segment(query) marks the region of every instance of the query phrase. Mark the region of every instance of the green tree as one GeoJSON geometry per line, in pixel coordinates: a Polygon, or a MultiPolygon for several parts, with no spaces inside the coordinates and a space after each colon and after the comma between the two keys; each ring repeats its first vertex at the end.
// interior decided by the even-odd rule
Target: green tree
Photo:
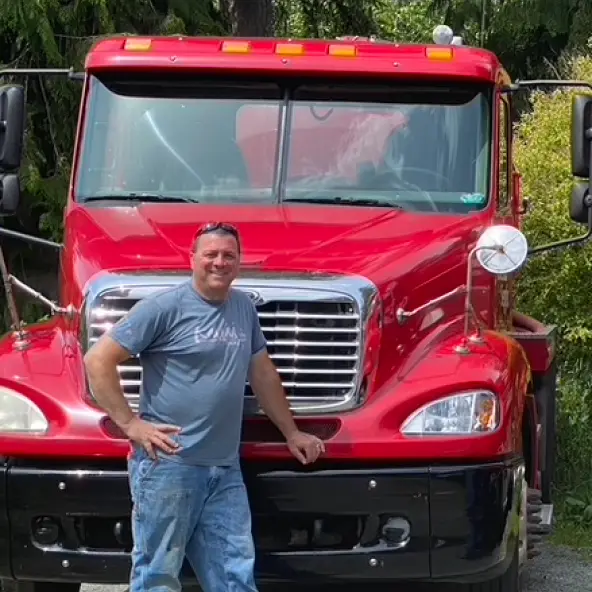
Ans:
{"type": "Polygon", "coordinates": [[[429,42],[435,25],[440,23],[437,15],[431,13],[431,4],[427,1],[403,0],[278,0],[278,19],[277,33],[283,36],[322,38],[334,38],[342,36],[374,37],[401,42],[429,42]]]}
{"type": "MultiPolygon", "coordinates": [[[[115,34],[224,34],[227,30],[219,9],[209,0],[125,0],[82,0],[65,4],[57,0],[3,0],[0,7],[0,61],[11,67],[36,68],[82,68],[84,57],[93,43],[102,37],[115,34]]],[[[69,175],[78,106],[80,99],[80,85],[61,79],[41,77],[30,77],[24,81],[27,93],[27,130],[23,182],[26,199],[22,200],[23,207],[19,213],[20,222],[30,231],[35,231],[39,221],[43,219],[42,230],[56,240],[60,240],[62,211],[69,175]]]]}
{"type": "Polygon", "coordinates": [[[549,75],[555,71],[556,64],[564,52],[584,49],[592,30],[592,3],[586,0],[485,0],[427,0],[434,14],[438,15],[458,34],[462,35],[466,43],[485,47],[498,55],[513,77],[522,79],[549,75]]]}
{"type": "MultiPolygon", "coordinates": [[[[592,319],[588,297],[592,290],[592,269],[591,244],[580,248],[553,252],[530,261],[519,283],[519,306],[522,311],[559,328],[559,361],[558,478],[560,490],[575,492],[584,484],[583,475],[589,475],[592,470],[592,435],[589,428],[592,411],[592,319]]],[[[573,223],[569,217],[569,202],[574,180],[571,173],[570,152],[571,91],[560,90],[552,93],[535,92],[531,97],[531,110],[523,116],[517,127],[516,162],[523,175],[524,193],[531,198],[534,207],[525,220],[524,230],[532,246],[560,240],[566,237],[582,235],[585,231],[584,226],[573,223]]],[[[592,81],[592,59],[581,57],[570,60],[562,72],[565,78],[592,81]]]]}
{"type": "Polygon", "coordinates": [[[272,0],[220,0],[220,8],[231,34],[235,36],[262,37],[274,35],[275,16],[274,6],[272,0]]]}

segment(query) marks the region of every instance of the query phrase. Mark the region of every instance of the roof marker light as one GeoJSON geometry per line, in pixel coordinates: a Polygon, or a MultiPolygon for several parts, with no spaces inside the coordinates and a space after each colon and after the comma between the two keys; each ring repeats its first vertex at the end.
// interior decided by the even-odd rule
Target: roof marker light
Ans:
{"type": "Polygon", "coordinates": [[[426,57],[431,60],[440,61],[449,61],[453,60],[453,51],[452,47],[427,47],[426,50],[426,57]]]}
{"type": "Polygon", "coordinates": [[[278,55],[304,55],[304,47],[302,44],[290,43],[277,43],[275,50],[278,55]]]}
{"type": "Polygon", "coordinates": [[[251,48],[250,47],[250,43],[247,41],[224,41],[221,48],[222,52],[229,53],[249,53],[251,48]]]}
{"type": "Polygon", "coordinates": [[[123,49],[127,51],[147,51],[151,50],[152,46],[152,40],[148,38],[129,37],[125,40],[123,49]]]}
{"type": "Polygon", "coordinates": [[[337,57],[356,57],[357,53],[356,46],[351,45],[334,44],[336,45],[329,45],[329,55],[337,57]]]}

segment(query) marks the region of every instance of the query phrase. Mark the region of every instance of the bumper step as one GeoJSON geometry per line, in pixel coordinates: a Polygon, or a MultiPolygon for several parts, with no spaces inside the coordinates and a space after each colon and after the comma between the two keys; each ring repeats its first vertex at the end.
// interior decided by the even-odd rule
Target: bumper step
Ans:
{"type": "Polygon", "coordinates": [[[544,538],[552,532],[553,524],[554,508],[553,504],[543,504],[541,500],[541,491],[529,488],[528,495],[527,522],[527,538],[528,558],[531,559],[541,554],[541,548],[544,538]]]}

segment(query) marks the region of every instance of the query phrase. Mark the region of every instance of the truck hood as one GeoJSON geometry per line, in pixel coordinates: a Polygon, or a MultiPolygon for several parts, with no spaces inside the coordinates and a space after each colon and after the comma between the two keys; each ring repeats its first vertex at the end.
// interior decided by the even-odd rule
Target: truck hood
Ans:
{"type": "Polygon", "coordinates": [[[309,205],[292,205],[288,207],[249,205],[216,206],[181,204],[147,204],[131,207],[73,207],[67,212],[66,227],[77,231],[66,237],[66,251],[70,257],[75,284],[82,289],[91,278],[102,271],[158,272],[176,270],[189,271],[189,250],[192,237],[200,224],[213,220],[222,220],[236,225],[241,233],[243,250],[242,262],[246,270],[323,272],[364,275],[380,286],[386,280],[392,281],[413,270],[433,277],[444,272],[443,261],[447,267],[464,264],[469,247],[488,223],[484,214],[474,214],[469,216],[417,213],[381,208],[309,205]]]}

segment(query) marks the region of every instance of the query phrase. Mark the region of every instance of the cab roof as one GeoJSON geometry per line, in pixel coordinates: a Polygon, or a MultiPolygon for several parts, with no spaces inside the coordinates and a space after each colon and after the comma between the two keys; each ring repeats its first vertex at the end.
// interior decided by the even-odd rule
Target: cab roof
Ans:
{"type": "Polygon", "coordinates": [[[509,84],[510,80],[496,56],[485,49],[453,45],[405,44],[368,40],[340,40],[216,37],[159,36],[149,37],[127,37],[119,36],[102,40],[95,44],[87,56],[85,67],[90,74],[109,71],[166,72],[181,71],[234,72],[268,74],[320,75],[324,73],[363,76],[452,79],[477,82],[509,84]]]}

